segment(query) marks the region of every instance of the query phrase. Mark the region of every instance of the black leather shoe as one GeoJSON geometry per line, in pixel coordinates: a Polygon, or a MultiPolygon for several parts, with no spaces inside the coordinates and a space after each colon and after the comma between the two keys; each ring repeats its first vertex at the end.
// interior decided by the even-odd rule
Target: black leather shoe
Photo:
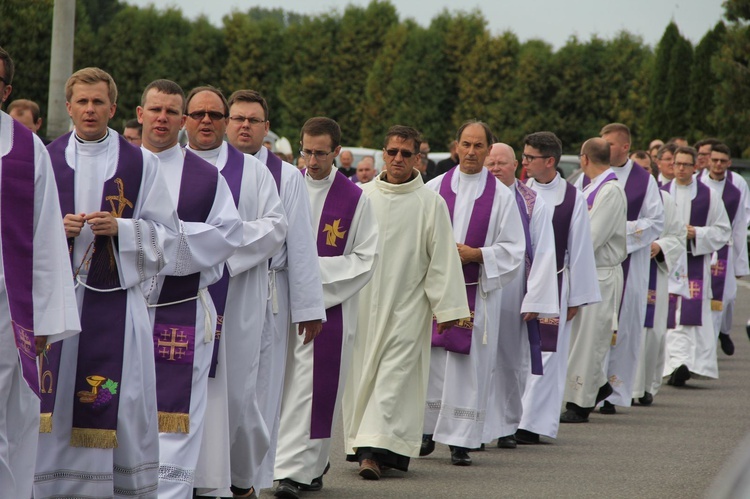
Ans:
{"type": "Polygon", "coordinates": [[[681,387],[685,385],[685,382],[691,378],[691,374],[688,367],[684,363],[677,368],[673,372],[668,380],[668,384],[677,387],[681,387]]]}
{"type": "Polygon", "coordinates": [[[603,404],[600,408],[600,413],[602,414],[611,415],[616,414],[616,409],[615,405],[605,400],[603,404]]]}
{"type": "Polygon", "coordinates": [[[475,448],[469,449],[470,452],[484,452],[485,450],[485,445],[483,442],[479,447],[475,448]]]}
{"type": "Polygon", "coordinates": [[[529,431],[521,429],[518,429],[515,435],[515,439],[518,444],[525,445],[534,445],[540,443],[540,438],[539,434],[529,431]]]}
{"type": "Polygon", "coordinates": [[[587,415],[583,415],[572,409],[567,409],[560,417],[560,423],[586,423],[590,421],[587,415]]]}
{"type": "Polygon", "coordinates": [[[296,483],[288,479],[284,479],[280,481],[274,494],[275,497],[285,499],[299,499],[300,489],[296,483]]]}
{"type": "Polygon", "coordinates": [[[731,338],[729,334],[723,333],[719,334],[720,345],[723,352],[728,356],[733,356],[735,349],[735,347],[731,338]]]}
{"type": "Polygon", "coordinates": [[[451,452],[451,464],[458,466],[471,466],[472,462],[467,449],[462,447],[452,447],[451,452]]]}
{"type": "Polygon", "coordinates": [[[610,396],[614,392],[613,388],[609,382],[607,382],[599,388],[595,401],[595,406],[610,396]]]}
{"type": "Polygon", "coordinates": [[[435,449],[435,443],[431,435],[424,434],[423,437],[421,446],[419,454],[422,457],[430,455],[435,449]]]}
{"type": "Polygon", "coordinates": [[[645,392],[643,397],[640,397],[638,400],[639,404],[646,406],[651,405],[653,401],[653,395],[648,392],[645,392]]]}
{"type": "Polygon", "coordinates": [[[517,448],[517,443],[516,439],[514,435],[510,435],[506,436],[497,438],[497,447],[503,449],[513,449],[517,448]]]}
{"type": "Polygon", "coordinates": [[[749,319],[746,325],[746,332],[748,336],[749,340],[750,338],[750,321],[749,319]]]}
{"type": "Polygon", "coordinates": [[[309,492],[314,492],[322,490],[323,486],[323,478],[324,477],[320,476],[313,479],[309,485],[300,483],[298,487],[300,491],[309,492]]]}

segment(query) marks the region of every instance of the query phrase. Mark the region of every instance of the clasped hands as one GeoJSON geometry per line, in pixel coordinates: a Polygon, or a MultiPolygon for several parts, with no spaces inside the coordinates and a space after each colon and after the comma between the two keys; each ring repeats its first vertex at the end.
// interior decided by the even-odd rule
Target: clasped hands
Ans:
{"type": "Polygon", "coordinates": [[[118,233],[118,227],[117,220],[111,213],[103,211],[99,211],[88,214],[83,213],[79,214],[66,214],[63,221],[66,235],[66,238],[71,238],[78,237],[83,229],[84,225],[88,224],[94,235],[109,236],[116,236],[118,233]]]}

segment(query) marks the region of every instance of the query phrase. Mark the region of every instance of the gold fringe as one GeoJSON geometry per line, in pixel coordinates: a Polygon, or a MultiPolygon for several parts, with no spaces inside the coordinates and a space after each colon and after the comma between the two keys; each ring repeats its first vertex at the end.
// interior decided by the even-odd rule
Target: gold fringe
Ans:
{"type": "Polygon", "coordinates": [[[159,432],[164,433],[189,433],[190,422],[189,418],[189,414],[181,413],[175,413],[161,412],[158,412],[158,418],[159,432]]]}
{"type": "Polygon", "coordinates": [[[118,444],[116,430],[95,429],[85,428],[72,428],[70,443],[71,447],[102,448],[117,448],[118,444]]]}
{"type": "Polygon", "coordinates": [[[40,424],[39,433],[52,433],[52,413],[41,413],[40,416],[40,424]]]}
{"type": "Polygon", "coordinates": [[[612,336],[611,345],[612,346],[616,346],[617,342],[617,332],[614,332],[612,336]]]}
{"type": "Polygon", "coordinates": [[[723,302],[718,300],[711,300],[711,310],[714,311],[722,311],[723,309],[723,302]]]}

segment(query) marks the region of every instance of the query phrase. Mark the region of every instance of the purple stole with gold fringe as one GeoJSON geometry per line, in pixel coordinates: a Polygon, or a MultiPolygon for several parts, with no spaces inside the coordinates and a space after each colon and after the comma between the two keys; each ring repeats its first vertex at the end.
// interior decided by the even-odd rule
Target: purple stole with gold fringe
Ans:
{"type": "MultiPolygon", "coordinates": [[[[333,415],[338,391],[344,326],[342,304],[326,309],[327,321],[323,324],[322,331],[313,341],[313,378],[312,411],[310,434],[311,439],[330,438],[333,424],[333,415]]],[[[322,209],[317,235],[317,249],[319,258],[343,256],[350,233],[351,226],[362,191],[340,172],[336,171],[322,209]]]]}
{"type": "MultiPolygon", "coordinates": [[[[711,265],[711,278],[712,294],[711,309],[714,311],[723,311],[723,299],[728,266],[728,258],[730,258],[730,246],[727,244],[718,250],[716,263],[711,265]]],[[[734,184],[733,186],[727,174],[725,178],[722,200],[729,218],[730,225],[733,225],[734,220],[739,209],[741,198],[741,192],[734,184]]]]}
{"type": "MultiPolygon", "coordinates": [[[[117,448],[117,424],[122,376],[127,306],[127,289],[122,289],[114,255],[117,237],[95,236],[83,299],[75,381],[72,430],[70,445],[74,447],[117,448]]],[[[115,174],[104,182],[100,211],[109,211],[115,218],[132,218],[140,189],[143,170],[142,151],[119,136],[119,158],[115,174]]],[[[72,135],[68,133],[51,143],[48,148],[57,183],[62,215],[75,213],[75,172],[68,164],[64,154],[72,135]]],[[[59,347],[54,345],[57,366],[50,365],[52,378],[56,381],[59,364],[59,347]]],[[[54,405],[45,404],[43,392],[43,413],[48,406],[50,414],[54,405]]],[[[49,397],[54,398],[55,393],[47,393],[49,397]]]]}
{"type": "MultiPolygon", "coordinates": [[[[533,261],[533,247],[531,239],[531,221],[536,200],[537,193],[516,179],[514,190],[516,202],[518,207],[524,231],[526,249],[525,256],[524,295],[527,290],[528,279],[533,261]]],[[[537,375],[543,375],[543,369],[541,343],[541,338],[538,318],[525,322],[527,327],[527,332],[530,346],[531,364],[531,373],[537,375]]]]}
{"type": "MultiPolygon", "coordinates": [[[[466,355],[470,354],[477,291],[480,274],[480,263],[469,263],[463,265],[463,271],[468,303],[471,314],[470,320],[462,320],[457,324],[441,334],[437,334],[437,325],[433,320],[432,347],[442,347],[449,351],[466,355]]],[[[479,248],[484,246],[491,218],[497,179],[488,172],[485,187],[482,193],[474,202],[464,244],[473,248],[479,248]]],[[[458,171],[458,165],[447,172],[444,176],[440,186],[439,194],[443,197],[447,204],[451,220],[453,222],[454,211],[456,196],[451,187],[452,176],[458,171]]]]}
{"type": "MultiPolygon", "coordinates": [[[[218,363],[219,344],[222,332],[230,277],[225,263],[221,279],[208,287],[211,296],[215,306],[217,315],[217,319],[212,357],[209,372],[209,377],[214,378],[216,374],[216,370],[218,363]]],[[[244,154],[227,142],[227,160],[225,165],[221,172],[229,187],[233,197],[235,207],[239,207],[239,200],[244,170],[244,154]]]]}
{"type": "MultiPolygon", "coordinates": [[[[197,307],[196,297],[199,291],[201,272],[183,276],[165,276],[156,307],[153,335],[155,358],[157,404],[159,431],[167,433],[189,433],[190,427],[189,413],[192,388],[192,377],[195,349],[195,326],[197,307]]],[[[188,150],[182,149],[185,154],[177,210],[180,220],[187,222],[205,222],[213,206],[218,180],[218,169],[188,150]]]]}
{"type": "Polygon", "coordinates": [[[11,323],[24,380],[36,395],[40,396],[34,331],[33,282],[34,246],[33,242],[34,230],[34,200],[35,160],[33,133],[16,121],[10,120],[12,124],[12,148],[2,159],[0,206],[0,234],[2,241],[3,271],[11,323]]]}
{"type": "MultiPolygon", "coordinates": [[[[558,295],[560,302],[560,314],[567,314],[567,309],[562,302],[562,292],[564,263],[569,241],[569,233],[575,206],[576,188],[565,181],[566,190],[562,202],[555,207],[553,215],[553,225],[555,240],[557,271],[558,295]]],[[[542,352],[556,352],[560,321],[559,317],[539,319],[542,352]]]]}

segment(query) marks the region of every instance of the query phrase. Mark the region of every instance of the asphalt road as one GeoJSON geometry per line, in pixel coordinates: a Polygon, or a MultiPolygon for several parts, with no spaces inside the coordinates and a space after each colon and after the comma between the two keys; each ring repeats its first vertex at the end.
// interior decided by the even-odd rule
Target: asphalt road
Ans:
{"type": "MultiPolygon", "coordinates": [[[[618,408],[617,415],[593,414],[588,424],[562,425],[557,440],[543,439],[543,445],[522,446],[510,451],[489,445],[487,451],[472,453],[474,464],[469,467],[452,467],[448,448],[439,444],[432,456],[412,460],[409,473],[389,471],[377,482],[364,481],[357,474],[357,466],[344,459],[341,423],[337,424],[331,455],[331,469],[324,479],[324,490],[317,492],[303,493],[302,497],[317,498],[480,498],[690,498],[712,497],[712,483],[721,468],[750,430],[750,344],[744,326],[750,315],[750,285],[742,282],[735,310],[732,334],[736,347],[736,353],[730,358],[719,351],[720,379],[708,381],[690,380],[685,388],[662,387],[651,407],[618,408]]],[[[271,491],[263,491],[261,498],[273,497],[271,491]]]]}

